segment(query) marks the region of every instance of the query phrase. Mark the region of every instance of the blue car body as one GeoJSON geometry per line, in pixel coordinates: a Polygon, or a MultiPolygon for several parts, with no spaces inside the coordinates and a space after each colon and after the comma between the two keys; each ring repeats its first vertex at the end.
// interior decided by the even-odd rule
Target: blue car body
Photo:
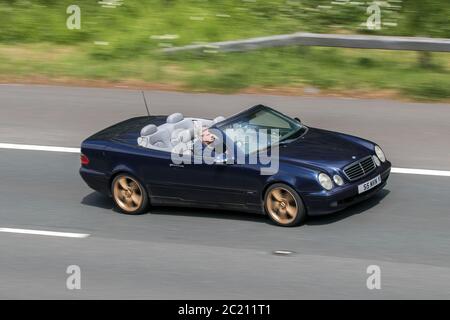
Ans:
{"type": "MultiPolygon", "coordinates": [[[[292,187],[303,200],[308,215],[319,215],[338,211],[371,196],[384,187],[390,174],[391,164],[387,160],[357,179],[350,180],[343,170],[375,155],[375,143],[367,140],[346,134],[308,127],[297,137],[279,147],[279,171],[272,175],[261,175],[259,164],[196,164],[180,166],[173,165],[170,153],[141,147],[136,142],[142,128],[149,124],[162,125],[165,121],[167,116],[144,116],[129,119],[105,129],[91,136],[82,143],[81,152],[89,159],[89,163],[81,166],[80,173],[83,179],[91,188],[107,195],[111,195],[111,184],[115,175],[125,172],[134,176],[145,186],[152,205],[161,205],[226,209],[260,213],[264,212],[263,203],[265,191],[272,183],[283,183],[292,187]],[[332,190],[325,190],[318,182],[318,173],[325,173],[332,177],[337,174],[344,178],[343,186],[335,185],[332,190]],[[362,193],[358,193],[358,185],[376,177],[381,175],[381,183],[374,188],[362,193]]],[[[230,121],[264,106],[258,105],[225,120],[230,121]]]]}

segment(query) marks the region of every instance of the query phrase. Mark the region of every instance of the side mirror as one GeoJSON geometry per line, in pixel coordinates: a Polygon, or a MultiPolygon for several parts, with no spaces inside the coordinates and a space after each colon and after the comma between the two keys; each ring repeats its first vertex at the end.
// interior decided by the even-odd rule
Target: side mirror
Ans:
{"type": "Polygon", "coordinates": [[[300,123],[301,123],[301,120],[297,117],[293,118],[300,123]]]}

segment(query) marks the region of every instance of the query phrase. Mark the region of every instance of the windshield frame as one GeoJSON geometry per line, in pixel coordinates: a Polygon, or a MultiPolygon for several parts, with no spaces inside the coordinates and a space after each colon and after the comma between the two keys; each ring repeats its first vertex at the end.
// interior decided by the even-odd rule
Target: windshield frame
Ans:
{"type": "Polygon", "coordinates": [[[268,143],[267,147],[258,148],[250,152],[246,152],[236,145],[236,141],[230,138],[234,145],[244,154],[249,155],[267,150],[273,146],[282,144],[288,141],[296,139],[304,135],[308,129],[306,126],[297,120],[290,117],[278,111],[266,106],[262,105],[257,105],[253,107],[241,112],[236,114],[225,120],[213,126],[219,129],[226,136],[226,131],[232,124],[240,121],[244,118],[248,118],[260,111],[265,111],[274,115],[280,118],[288,123],[292,131],[285,135],[281,137],[274,143],[268,143]],[[301,131],[302,133],[294,138],[290,138],[294,136],[301,131]]]}

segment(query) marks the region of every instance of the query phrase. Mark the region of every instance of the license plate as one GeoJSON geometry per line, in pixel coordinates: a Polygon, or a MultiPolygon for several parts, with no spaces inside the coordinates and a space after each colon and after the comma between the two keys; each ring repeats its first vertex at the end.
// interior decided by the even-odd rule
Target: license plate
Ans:
{"type": "Polygon", "coordinates": [[[378,175],[378,176],[362,184],[358,185],[358,193],[360,194],[369,190],[380,184],[382,180],[380,175],[378,175]]]}

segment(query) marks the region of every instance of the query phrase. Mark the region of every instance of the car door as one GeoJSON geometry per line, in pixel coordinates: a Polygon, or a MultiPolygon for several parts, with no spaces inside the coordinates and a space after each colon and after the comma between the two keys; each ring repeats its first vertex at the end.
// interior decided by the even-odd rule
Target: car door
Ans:
{"type": "Polygon", "coordinates": [[[227,157],[224,152],[217,157],[209,157],[205,154],[193,152],[190,163],[174,167],[174,171],[176,171],[176,181],[179,188],[183,188],[182,194],[185,196],[185,200],[207,207],[214,207],[244,209],[248,209],[249,203],[253,203],[258,189],[257,180],[260,180],[259,175],[259,169],[257,165],[236,164],[232,156],[226,161],[222,161],[227,157]]]}
{"type": "Polygon", "coordinates": [[[174,167],[173,170],[176,174],[176,181],[179,188],[184,190],[179,192],[182,194],[186,201],[194,202],[202,206],[211,207],[236,208],[246,208],[251,197],[256,191],[251,185],[251,176],[255,174],[253,168],[244,165],[224,164],[213,163],[213,164],[202,163],[194,164],[195,163],[174,167]]]}
{"type": "Polygon", "coordinates": [[[178,165],[172,161],[171,153],[166,151],[146,149],[142,151],[140,159],[139,168],[140,176],[148,189],[151,202],[155,204],[177,204],[188,199],[187,189],[183,182],[177,178],[182,171],[184,165],[178,165]]]}
{"type": "Polygon", "coordinates": [[[186,163],[179,163],[173,160],[171,153],[157,150],[145,150],[147,151],[140,164],[143,177],[153,203],[184,205],[196,205],[206,207],[212,207],[244,209],[248,209],[249,205],[254,204],[257,197],[257,182],[259,178],[259,169],[257,165],[213,163],[210,158],[207,162],[204,158],[196,160],[194,155],[184,159],[186,163]]]}

